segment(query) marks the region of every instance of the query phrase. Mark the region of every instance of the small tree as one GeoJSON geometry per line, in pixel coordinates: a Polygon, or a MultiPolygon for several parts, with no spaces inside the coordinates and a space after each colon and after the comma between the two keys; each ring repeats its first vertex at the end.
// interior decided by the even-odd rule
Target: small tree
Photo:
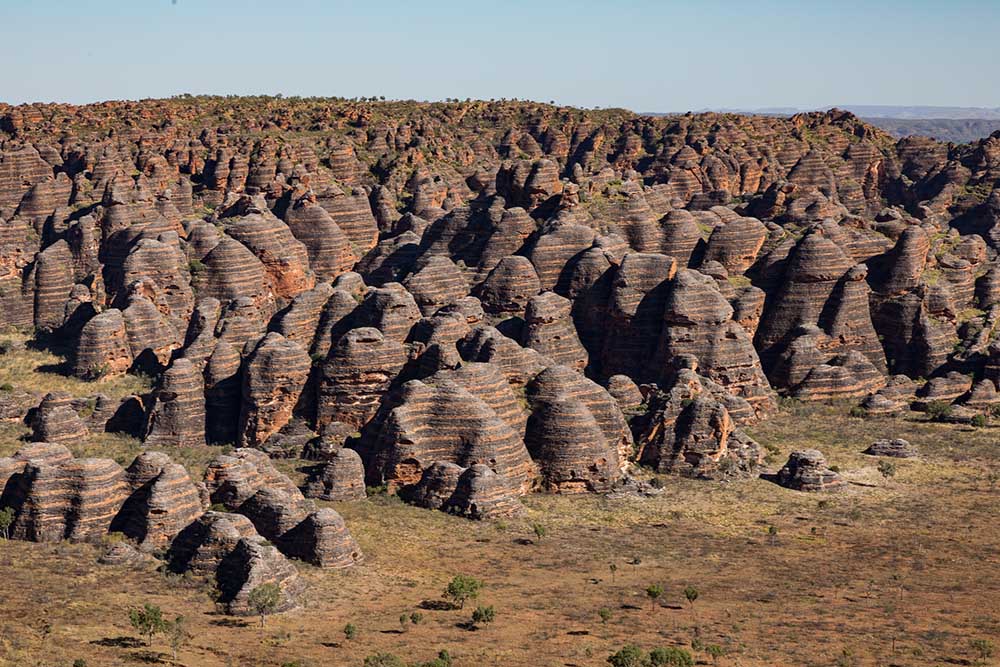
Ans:
{"type": "Polygon", "coordinates": [[[2,535],[3,539],[9,539],[9,532],[15,517],[13,509],[9,507],[5,507],[0,510],[0,535],[2,535]]]}
{"type": "Polygon", "coordinates": [[[663,586],[659,584],[653,584],[647,587],[646,592],[647,597],[651,600],[651,608],[655,610],[657,602],[664,592],[663,586]]]}
{"type": "Polygon", "coordinates": [[[932,401],[926,405],[926,413],[932,421],[943,421],[949,418],[952,412],[952,406],[948,403],[944,401],[932,401]]]}
{"type": "Polygon", "coordinates": [[[400,615],[399,620],[401,631],[405,633],[409,629],[409,625],[410,619],[409,615],[405,613],[400,615]]]}
{"type": "Polygon", "coordinates": [[[609,563],[609,569],[611,573],[613,583],[615,582],[615,578],[616,572],[618,568],[617,564],[613,563],[609,563]]]}
{"type": "Polygon", "coordinates": [[[477,598],[483,585],[482,581],[473,577],[464,575],[456,575],[448,585],[442,596],[451,600],[453,605],[460,609],[464,608],[464,603],[468,600],[477,598]]]}
{"type": "Polygon", "coordinates": [[[601,608],[598,612],[599,617],[600,617],[602,624],[606,624],[612,617],[612,613],[610,609],[606,608],[601,608]]]}
{"type": "Polygon", "coordinates": [[[279,604],[281,593],[280,589],[276,583],[266,583],[258,586],[251,590],[248,597],[248,603],[251,609],[259,615],[261,628],[265,627],[265,621],[268,614],[273,613],[279,604]]]}
{"type": "Polygon", "coordinates": [[[718,664],[718,659],[724,655],[725,655],[725,650],[719,645],[715,644],[711,644],[705,647],[705,652],[711,657],[713,664],[718,664]]]}
{"type": "Polygon", "coordinates": [[[474,611],[472,617],[472,622],[475,627],[480,625],[487,626],[495,620],[495,610],[493,606],[478,606],[474,611]]]}
{"type": "Polygon", "coordinates": [[[194,636],[188,631],[184,616],[177,616],[173,622],[168,623],[166,631],[172,652],[173,661],[177,662],[178,651],[191,640],[194,636]]]}
{"type": "Polygon", "coordinates": [[[129,620],[131,625],[142,637],[146,638],[146,645],[151,647],[153,638],[157,634],[163,632],[167,626],[166,622],[163,618],[161,609],[157,606],[145,603],[142,608],[133,608],[129,610],[129,620]]]}
{"type": "Polygon", "coordinates": [[[991,641],[984,639],[977,639],[971,641],[970,645],[976,653],[980,661],[984,663],[995,654],[995,646],[991,641]]]}
{"type": "Polygon", "coordinates": [[[344,626],[343,632],[347,640],[353,640],[357,635],[357,629],[355,625],[351,623],[349,623],[344,626]]]}
{"type": "Polygon", "coordinates": [[[423,620],[423,614],[415,611],[410,614],[409,618],[410,622],[414,625],[419,625],[423,620]]]}
{"type": "Polygon", "coordinates": [[[896,464],[887,460],[880,460],[877,465],[877,468],[880,474],[887,480],[895,475],[897,470],[896,464]]]}
{"type": "Polygon", "coordinates": [[[406,667],[406,663],[397,656],[393,654],[380,652],[376,654],[365,657],[363,664],[364,667],[406,667]]]}
{"type": "Polygon", "coordinates": [[[689,604],[689,605],[693,607],[694,603],[699,597],[699,593],[697,589],[692,586],[687,586],[684,590],[684,595],[689,604]]]}
{"type": "Polygon", "coordinates": [[[690,653],[686,650],[675,647],[668,647],[664,648],[657,648],[650,652],[650,664],[656,667],[693,667],[694,661],[690,653]]]}
{"type": "Polygon", "coordinates": [[[540,523],[536,522],[532,524],[532,530],[537,540],[540,541],[546,536],[547,532],[546,527],[540,523]]]}

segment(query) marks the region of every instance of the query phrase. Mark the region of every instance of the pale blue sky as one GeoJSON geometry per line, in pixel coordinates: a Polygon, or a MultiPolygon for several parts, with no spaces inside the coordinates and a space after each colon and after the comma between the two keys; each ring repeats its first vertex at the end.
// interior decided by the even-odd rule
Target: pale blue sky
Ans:
{"type": "Polygon", "coordinates": [[[518,0],[499,2],[382,2],[207,0],[0,0],[0,101],[87,101],[167,96],[179,93],[326,95],[427,99],[516,97],[584,106],[621,106],[640,111],[679,111],[709,107],[826,106],[833,104],[1000,106],[1000,0],[902,0],[822,2],[783,0],[724,2],[719,0],[622,2],[518,0]]]}

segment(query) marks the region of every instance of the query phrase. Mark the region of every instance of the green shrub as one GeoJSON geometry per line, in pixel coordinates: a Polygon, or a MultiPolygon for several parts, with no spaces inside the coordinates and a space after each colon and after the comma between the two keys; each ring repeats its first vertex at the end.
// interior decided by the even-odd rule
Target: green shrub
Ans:
{"type": "Polygon", "coordinates": [[[657,667],[661,666],[674,667],[693,667],[694,663],[692,655],[686,650],[674,647],[668,647],[664,648],[657,648],[650,652],[650,664],[657,667]]]}
{"type": "Polygon", "coordinates": [[[634,645],[627,645],[607,658],[607,662],[613,667],[647,667],[651,664],[649,658],[643,650],[634,645]]]}
{"type": "Polygon", "coordinates": [[[480,606],[473,612],[472,619],[473,625],[478,626],[480,625],[487,626],[495,620],[496,613],[493,606],[480,606]]]}
{"type": "Polygon", "coordinates": [[[896,463],[886,460],[880,460],[878,463],[877,468],[880,474],[886,479],[895,476],[897,469],[896,463]]]}
{"type": "Polygon", "coordinates": [[[545,537],[547,533],[545,526],[537,522],[532,524],[532,530],[537,540],[541,541],[545,537]]]}
{"type": "Polygon", "coordinates": [[[13,523],[15,516],[14,510],[9,507],[3,507],[0,511],[0,534],[5,539],[9,539],[9,532],[10,528],[13,523]]]}
{"type": "Polygon", "coordinates": [[[344,626],[343,631],[344,635],[347,640],[352,640],[356,638],[358,633],[357,628],[353,623],[349,623],[344,626]]]}
{"type": "Polygon", "coordinates": [[[379,652],[379,653],[365,657],[363,664],[364,667],[407,667],[405,662],[394,654],[379,652]]]}
{"type": "Polygon", "coordinates": [[[943,421],[952,415],[952,407],[949,403],[942,401],[933,401],[926,405],[925,411],[929,419],[933,421],[943,421]]]}
{"type": "Polygon", "coordinates": [[[995,651],[995,646],[991,641],[984,639],[975,639],[970,642],[970,646],[976,653],[980,661],[984,663],[994,655],[995,651]]]}
{"type": "Polygon", "coordinates": [[[973,427],[978,428],[983,428],[987,426],[988,422],[986,416],[982,414],[976,414],[972,419],[970,423],[973,427]]]}

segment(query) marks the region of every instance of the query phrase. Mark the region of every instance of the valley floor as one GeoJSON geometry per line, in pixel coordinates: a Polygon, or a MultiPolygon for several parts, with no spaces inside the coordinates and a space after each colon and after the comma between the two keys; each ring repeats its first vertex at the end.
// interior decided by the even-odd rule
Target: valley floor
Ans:
{"type": "MultiPolygon", "coordinates": [[[[931,665],[976,663],[974,640],[1000,641],[1000,428],[973,429],[915,421],[848,418],[846,405],[788,404],[773,418],[749,430],[772,454],[769,466],[775,470],[795,448],[818,447],[852,484],[838,494],[816,495],[786,490],[762,479],[725,483],[663,478],[663,494],[652,498],[536,495],[526,499],[527,516],[507,523],[478,523],[404,505],[393,497],[377,496],[361,503],[335,504],[367,556],[365,564],[345,571],[325,571],[299,564],[310,586],[305,609],[269,618],[266,625],[217,613],[205,583],[158,574],[156,560],[137,568],[98,565],[99,545],[0,542],[0,665],[125,665],[173,661],[167,639],[156,637],[151,648],[139,644],[128,622],[128,608],[147,601],[186,619],[194,638],[178,652],[178,663],[191,666],[294,665],[362,665],[365,656],[388,651],[410,662],[430,660],[446,648],[457,666],[597,666],[623,645],[686,647],[703,664],[713,664],[707,653],[691,648],[715,644],[726,650],[718,665],[931,665]],[[895,474],[885,479],[876,468],[878,460],[859,453],[876,438],[906,437],[921,450],[922,459],[898,461],[895,474]],[[483,578],[485,591],[463,610],[440,610],[441,591],[456,573],[483,578]],[[472,631],[465,625],[477,603],[496,607],[495,623],[472,631]],[[665,593],[655,606],[645,595],[650,584],[662,584],[665,593]],[[422,613],[421,623],[400,626],[401,614],[422,613]],[[692,606],[683,597],[688,585],[700,592],[692,606]],[[355,639],[346,640],[343,629],[349,622],[358,628],[355,639]],[[546,528],[540,540],[531,528],[536,523],[546,528]]],[[[102,437],[76,452],[130,459],[138,447],[133,440],[102,437]]],[[[0,456],[15,451],[22,428],[8,423],[1,432],[0,456]]],[[[182,459],[197,476],[211,449],[182,459]]],[[[303,462],[284,462],[293,474],[303,462]]]]}

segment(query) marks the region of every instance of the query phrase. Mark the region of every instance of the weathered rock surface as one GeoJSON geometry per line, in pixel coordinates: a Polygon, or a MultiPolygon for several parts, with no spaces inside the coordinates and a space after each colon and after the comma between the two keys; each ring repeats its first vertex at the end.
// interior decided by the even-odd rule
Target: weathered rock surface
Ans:
{"type": "Polygon", "coordinates": [[[332,454],[324,464],[316,467],[307,480],[303,492],[306,497],[330,501],[350,501],[366,499],[365,478],[365,471],[360,455],[352,449],[342,448],[332,454]]]}
{"type": "Polygon", "coordinates": [[[917,456],[918,453],[915,447],[906,440],[899,438],[877,440],[866,449],[864,453],[875,456],[885,456],[899,458],[911,458],[917,456]]]}
{"type": "Polygon", "coordinates": [[[791,489],[810,492],[831,491],[841,489],[845,484],[839,474],[829,469],[825,458],[819,450],[811,449],[792,452],[788,460],[777,475],[777,483],[791,489]]]}

